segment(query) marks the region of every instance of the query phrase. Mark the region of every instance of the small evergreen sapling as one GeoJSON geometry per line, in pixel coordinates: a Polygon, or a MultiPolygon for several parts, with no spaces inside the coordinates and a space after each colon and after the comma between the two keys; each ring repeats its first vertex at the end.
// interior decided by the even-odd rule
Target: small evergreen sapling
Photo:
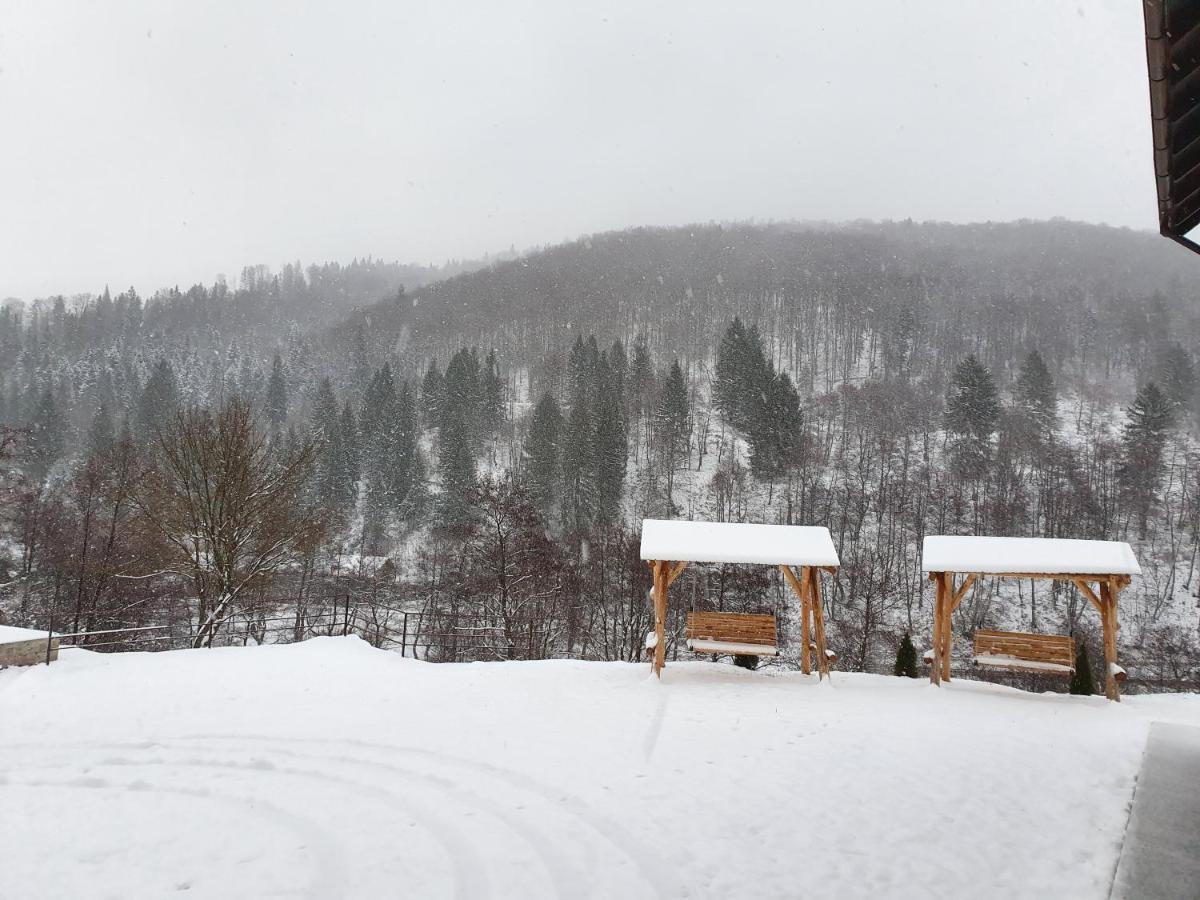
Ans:
{"type": "Polygon", "coordinates": [[[756,670],[759,661],[757,655],[737,654],[733,656],[733,665],[749,670],[756,670]]]}
{"type": "Polygon", "coordinates": [[[1088,657],[1086,643],[1080,642],[1075,663],[1075,671],[1070,680],[1069,693],[1075,695],[1091,695],[1095,694],[1093,678],[1088,657]]]}
{"type": "Polygon", "coordinates": [[[894,675],[912,678],[918,677],[916,650],[909,635],[906,631],[899,645],[894,666],[894,675]]]}

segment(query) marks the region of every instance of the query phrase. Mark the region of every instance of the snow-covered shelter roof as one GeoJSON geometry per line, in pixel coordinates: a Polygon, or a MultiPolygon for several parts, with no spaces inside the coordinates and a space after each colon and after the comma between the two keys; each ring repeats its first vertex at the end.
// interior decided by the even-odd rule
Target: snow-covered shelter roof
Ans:
{"type": "Polygon", "coordinates": [[[657,560],[835,567],[841,565],[828,529],[824,527],[738,523],[721,523],[669,520],[645,519],[642,526],[641,559],[657,560]]]}
{"type": "Polygon", "coordinates": [[[1124,542],[1110,541],[1040,538],[959,536],[925,536],[923,546],[921,566],[923,572],[946,572],[996,574],[1013,573],[1059,575],[1141,575],[1140,567],[1130,545],[1124,542]]]}

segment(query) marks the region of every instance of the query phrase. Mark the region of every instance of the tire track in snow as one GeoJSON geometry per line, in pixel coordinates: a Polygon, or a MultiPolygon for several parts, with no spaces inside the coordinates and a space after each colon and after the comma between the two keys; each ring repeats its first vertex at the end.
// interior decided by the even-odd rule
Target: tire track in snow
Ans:
{"type": "MultiPolygon", "coordinates": [[[[116,767],[134,770],[145,767],[179,767],[202,770],[251,772],[256,776],[281,775],[343,785],[379,804],[384,798],[391,802],[384,807],[393,814],[398,808],[420,823],[445,850],[449,858],[455,897],[464,900],[490,897],[490,886],[482,860],[461,831],[424,806],[378,786],[365,784],[329,772],[282,766],[264,766],[259,763],[191,758],[175,759],[160,757],[133,759],[108,757],[87,763],[88,768],[116,767]]],[[[342,863],[334,878],[322,878],[320,889],[310,893],[315,898],[342,896],[345,892],[347,867],[342,863]]],[[[272,806],[285,816],[290,813],[265,801],[250,802],[209,790],[197,795],[217,798],[251,810],[260,802],[265,806],[272,806]]],[[[213,748],[172,745],[169,740],[153,741],[155,748],[186,753],[212,752],[213,748]]],[[[146,749],[146,745],[106,744],[84,743],[75,747],[110,752],[114,750],[146,749]]],[[[75,760],[61,765],[34,764],[21,767],[30,770],[46,769],[79,768],[81,764],[75,760]]],[[[98,787],[104,786],[82,778],[64,782],[46,782],[56,785],[98,787]]],[[[187,794],[187,790],[149,785],[135,788],[150,793],[157,791],[187,794]]],[[[340,846],[337,841],[326,838],[326,845],[340,846]]],[[[23,783],[10,780],[9,784],[23,783]]]]}
{"type": "Polygon", "coordinates": [[[142,782],[113,783],[100,779],[74,777],[67,780],[41,779],[9,779],[0,781],[0,790],[6,787],[61,788],[77,790],[102,790],[156,794],[168,794],[218,802],[231,806],[242,813],[266,819],[293,833],[302,841],[305,849],[312,849],[316,856],[313,878],[306,892],[307,897],[320,900],[340,895],[344,890],[348,868],[343,846],[314,820],[288,811],[274,804],[264,801],[248,803],[241,798],[215,793],[207,789],[171,787],[147,784],[142,782]]]}
{"type": "MultiPolygon", "coordinates": [[[[601,837],[627,859],[651,890],[653,896],[668,897],[678,894],[678,884],[666,881],[659,873],[659,860],[645,851],[625,830],[623,826],[594,811],[583,799],[567,791],[546,785],[520,772],[441,751],[357,739],[307,738],[285,738],[267,735],[233,734],[193,734],[184,736],[181,740],[248,741],[300,745],[340,745],[391,754],[401,754],[427,760],[436,764],[448,764],[501,781],[518,790],[534,794],[547,802],[556,810],[568,813],[601,837]]],[[[568,896],[578,896],[580,887],[577,882],[568,896]]]]}

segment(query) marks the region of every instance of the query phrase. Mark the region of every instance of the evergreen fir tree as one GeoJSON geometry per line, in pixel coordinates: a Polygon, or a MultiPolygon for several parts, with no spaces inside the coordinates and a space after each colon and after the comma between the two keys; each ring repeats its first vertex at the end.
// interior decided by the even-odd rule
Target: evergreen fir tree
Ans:
{"type": "Polygon", "coordinates": [[[1186,409],[1196,394],[1197,377],[1192,357],[1179,342],[1173,342],[1168,345],[1159,367],[1158,383],[1167,399],[1178,409],[1186,409]]]}
{"type": "Polygon", "coordinates": [[[95,455],[106,451],[115,443],[116,437],[112,419],[107,405],[102,401],[99,406],[89,428],[87,446],[90,455],[95,455]]]}
{"type": "Polygon", "coordinates": [[[339,423],[339,433],[341,448],[341,455],[338,467],[338,492],[342,502],[346,507],[351,508],[356,504],[358,493],[358,484],[361,472],[361,458],[358,429],[350,402],[344,404],[339,423]]]}
{"type": "Polygon", "coordinates": [[[40,480],[45,477],[54,463],[62,456],[65,446],[65,427],[50,390],[46,390],[38,404],[30,425],[28,442],[31,470],[36,479],[40,480]]]}
{"type": "Polygon", "coordinates": [[[288,412],[288,392],[281,356],[277,353],[273,357],[271,374],[268,381],[264,407],[267,419],[271,427],[273,434],[278,434],[286,421],[288,412]]]}
{"type": "Polygon", "coordinates": [[[425,428],[431,428],[438,427],[441,422],[441,412],[444,393],[444,380],[436,361],[431,361],[422,380],[421,397],[421,416],[425,428]]]}
{"type": "Polygon", "coordinates": [[[557,499],[561,475],[561,438],[563,427],[563,418],[557,402],[550,393],[546,392],[542,396],[534,411],[524,452],[525,472],[531,498],[542,514],[548,518],[557,499]]]}
{"type": "Polygon", "coordinates": [[[1070,678],[1069,693],[1075,695],[1093,695],[1095,691],[1094,681],[1089,662],[1086,643],[1080,640],[1075,663],[1075,671],[1070,678]]]}
{"type": "Polygon", "coordinates": [[[595,426],[594,449],[595,457],[596,523],[602,526],[613,525],[618,519],[626,472],[628,446],[620,393],[615,377],[606,358],[602,354],[598,368],[597,377],[599,389],[596,395],[594,416],[595,426]]]}
{"type": "Polygon", "coordinates": [[[495,351],[490,349],[484,365],[482,375],[482,433],[487,436],[495,435],[504,417],[504,383],[499,371],[495,351]]]}
{"type": "Polygon", "coordinates": [[[646,413],[649,400],[654,388],[654,380],[653,365],[644,335],[639,335],[634,346],[634,354],[629,366],[628,385],[628,401],[632,414],[639,417],[646,413]]]}
{"type": "Polygon", "coordinates": [[[439,468],[442,492],[439,498],[438,523],[442,530],[457,534],[469,527],[472,517],[470,498],[477,484],[476,466],[467,425],[462,419],[452,415],[441,427],[439,438],[439,468]]]}
{"type": "Polygon", "coordinates": [[[1164,453],[1170,429],[1173,423],[1173,405],[1154,382],[1148,382],[1137,394],[1133,403],[1127,410],[1127,420],[1123,433],[1123,456],[1119,472],[1122,489],[1138,516],[1141,536],[1145,537],[1150,511],[1155,499],[1162,472],[1164,453]]]}
{"type": "Polygon", "coordinates": [[[990,373],[974,355],[968,355],[955,369],[947,399],[946,426],[954,438],[953,449],[955,464],[966,477],[980,477],[991,459],[991,440],[997,428],[1001,412],[995,383],[990,373]]]}
{"type": "Polygon", "coordinates": [[[908,632],[905,632],[898,647],[893,672],[895,676],[914,678],[918,677],[917,658],[916,650],[908,632]]]}
{"type": "Polygon", "coordinates": [[[1040,443],[1052,437],[1057,423],[1057,405],[1054,381],[1043,359],[1037,350],[1033,350],[1026,356],[1021,365],[1017,383],[1016,394],[1017,406],[1032,426],[1033,434],[1040,443]]]}
{"type": "Polygon", "coordinates": [[[144,440],[152,440],[157,436],[159,429],[173,417],[179,404],[177,379],[171,366],[165,359],[161,359],[155,366],[140,396],[137,407],[135,423],[139,436],[144,440]]]}
{"type": "Polygon", "coordinates": [[[679,360],[674,360],[664,380],[655,411],[655,421],[660,437],[668,465],[674,467],[678,459],[688,452],[688,445],[691,433],[690,420],[690,407],[687,384],[679,360]]]}
{"type": "Polygon", "coordinates": [[[595,431],[590,404],[577,400],[570,409],[562,442],[562,463],[564,482],[564,519],[568,527],[582,532],[590,526],[594,512],[595,490],[594,478],[595,470],[595,431]]]}

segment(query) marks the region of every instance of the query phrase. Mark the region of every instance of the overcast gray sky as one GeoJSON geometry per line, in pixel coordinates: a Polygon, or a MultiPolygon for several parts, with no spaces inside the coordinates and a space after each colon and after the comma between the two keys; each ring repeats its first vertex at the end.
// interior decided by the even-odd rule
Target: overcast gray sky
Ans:
{"type": "Polygon", "coordinates": [[[1142,228],[1156,226],[1141,7],[1136,0],[787,0],[783,2],[442,2],[232,3],[0,0],[0,298],[136,287],[142,292],[237,274],[243,264],[323,261],[364,255],[423,262],[546,243],[625,226],[719,220],[906,218],[969,221],[1056,216],[1142,228]]]}

